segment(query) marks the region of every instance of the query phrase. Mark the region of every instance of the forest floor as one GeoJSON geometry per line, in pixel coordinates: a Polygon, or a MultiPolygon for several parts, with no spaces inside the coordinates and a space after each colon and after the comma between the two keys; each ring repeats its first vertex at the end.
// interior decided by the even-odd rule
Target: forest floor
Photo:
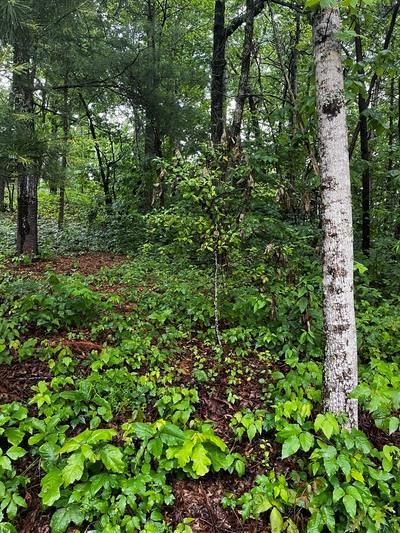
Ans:
{"type": "MultiPolygon", "coordinates": [[[[231,452],[240,454],[246,459],[246,474],[242,477],[224,473],[210,473],[200,479],[190,479],[172,474],[169,479],[175,498],[174,505],[165,508],[164,514],[168,523],[175,526],[189,516],[195,520],[189,525],[195,533],[227,532],[234,533],[260,533],[270,531],[269,523],[265,519],[242,521],[239,511],[223,508],[220,501],[226,493],[234,493],[236,497],[251,489],[256,477],[273,468],[277,474],[287,475],[296,468],[293,457],[281,460],[281,446],[268,431],[261,434],[257,431],[253,438],[240,440],[234,432],[231,423],[235,413],[262,410],[266,407],[266,391],[272,373],[288,374],[290,368],[285,364],[266,358],[256,350],[248,350],[244,355],[225,344],[222,354],[217,363],[214,349],[202,336],[194,334],[173,341],[168,347],[168,373],[173,376],[171,385],[198,390],[199,400],[195,413],[196,418],[212,422],[215,433],[224,440],[231,452]]],[[[148,291],[150,295],[154,281],[151,275],[140,280],[140,272],[131,278],[118,272],[127,265],[125,256],[100,253],[92,253],[70,257],[65,257],[22,265],[11,263],[5,265],[12,278],[34,281],[45,280],[48,272],[81,279],[90,290],[100,294],[103,299],[113,297],[113,321],[128,320],[140,310],[142,293],[148,291]]],[[[27,325],[23,338],[35,337],[40,345],[43,340],[51,347],[66,346],[75,357],[74,375],[85,378],[90,371],[88,362],[93,351],[101,352],[104,347],[119,344],[113,337],[113,324],[107,324],[94,333],[91,320],[66,328],[55,328],[51,331],[32,323],[27,325]]],[[[24,360],[14,360],[12,364],[0,364],[0,403],[9,403],[15,401],[27,404],[32,395],[32,387],[43,381],[49,383],[52,377],[48,361],[30,357],[24,360]]],[[[51,513],[43,510],[38,496],[42,474],[39,458],[28,456],[19,461],[19,473],[26,473],[31,479],[24,495],[29,507],[19,512],[17,519],[18,533],[48,533],[51,513]]],[[[389,435],[376,427],[370,415],[363,411],[361,415],[361,428],[379,450],[386,444],[400,445],[400,431],[389,435]]],[[[111,426],[121,425],[133,415],[126,406],[113,418],[111,426]]],[[[164,351],[166,343],[161,327],[159,335],[153,335],[150,344],[164,351]]],[[[300,531],[305,527],[307,512],[296,510],[295,522],[300,531]]],[[[151,406],[146,409],[146,421],[154,422],[158,416],[156,410],[151,406]]],[[[139,370],[139,375],[158,370],[145,363],[139,370]]],[[[152,307],[158,311],[157,292],[152,307]]],[[[31,415],[38,413],[36,407],[30,406],[31,415]]],[[[143,313],[149,313],[145,304],[143,313]]],[[[160,325],[164,325],[164,319],[160,318],[160,325]]],[[[181,309],[182,315],[188,310],[181,309]]]]}

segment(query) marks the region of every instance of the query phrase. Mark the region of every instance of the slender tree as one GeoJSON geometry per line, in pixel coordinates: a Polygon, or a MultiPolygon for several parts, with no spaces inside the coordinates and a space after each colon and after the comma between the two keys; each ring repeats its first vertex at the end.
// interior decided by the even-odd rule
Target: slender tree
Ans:
{"type": "Polygon", "coordinates": [[[356,335],[353,280],[353,237],[351,191],[344,85],[340,46],[336,36],[340,29],[340,16],[338,8],[324,8],[315,15],[313,27],[316,77],[317,108],[321,182],[323,242],[324,331],[325,335],[324,393],[324,410],[335,413],[346,413],[348,418],[347,427],[358,427],[358,410],[357,401],[348,397],[358,382],[356,335]]]}
{"type": "MultiPolygon", "coordinates": [[[[363,162],[362,179],[362,248],[363,252],[367,257],[369,254],[371,237],[370,222],[370,166],[369,134],[367,113],[368,107],[368,100],[365,94],[365,88],[358,93],[359,124],[360,138],[360,144],[361,158],[363,162]]],[[[365,70],[363,65],[364,57],[361,33],[361,26],[358,18],[355,27],[356,35],[355,40],[356,58],[359,74],[363,80],[365,77],[365,70]]]]}
{"type": "Polygon", "coordinates": [[[249,92],[249,81],[253,42],[253,38],[255,9],[254,0],[246,0],[246,23],[245,27],[243,47],[239,85],[236,98],[236,103],[232,122],[231,133],[233,141],[238,145],[240,142],[240,137],[244,108],[249,92]]]}
{"type": "Polygon", "coordinates": [[[220,142],[223,134],[224,126],[223,114],[225,98],[225,72],[226,60],[225,56],[226,42],[225,17],[225,0],[215,0],[215,7],[214,18],[213,41],[212,73],[211,90],[211,138],[214,146],[217,146],[220,142]]]}
{"type": "Polygon", "coordinates": [[[37,192],[38,182],[34,148],[35,125],[34,120],[34,84],[35,70],[32,35],[29,28],[22,24],[14,31],[13,47],[14,51],[13,58],[14,67],[12,85],[12,101],[17,120],[17,127],[20,139],[24,141],[26,154],[25,158],[20,157],[16,165],[17,185],[17,203],[18,207],[17,218],[17,254],[37,255],[38,251],[37,210],[37,192]]]}

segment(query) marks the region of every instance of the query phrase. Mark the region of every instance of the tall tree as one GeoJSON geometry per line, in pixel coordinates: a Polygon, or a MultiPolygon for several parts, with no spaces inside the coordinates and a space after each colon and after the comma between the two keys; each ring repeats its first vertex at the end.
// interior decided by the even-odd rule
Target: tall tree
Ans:
{"type": "Polygon", "coordinates": [[[245,103],[249,93],[249,79],[252,54],[255,10],[254,0],[246,0],[246,23],[245,27],[243,47],[239,85],[236,98],[236,103],[232,123],[231,132],[232,138],[236,145],[240,143],[240,136],[244,109],[245,103]]]}
{"type": "Polygon", "coordinates": [[[13,59],[12,102],[17,121],[17,126],[19,139],[24,139],[26,150],[26,158],[20,157],[16,165],[17,185],[17,202],[18,206],[17,219],[17,254],[37,255],[38,251],[37,210],[37,191],[38,183],[34,144],[35,128],[33,110],[34,112],[34,85],[35,69],[33,36],[28,24],[21,23],[15,30],[13,36],[13,59]]]}
{"type": "MultiPolygon", "coordinates": [[[[358,98],[359,120],[360,142],[361,159],[363,163],[362,178],[362,249],[365,255],[369,255],[371,237],[370,224],[370,162],[369,137],[367,111],[369,106],[367,98],[364,87],[359,92],[358,98]]],[[[364,59],[361,31],[361,27],[359,18],[357,18],[355,26],[356,35],[355,40],[356,58],[358,69],[358,73],[361,77],[361,81],[365,78],[364,59]]]]}
{"type": "Polygon", "coordinates": [[[215,0],[215,7],[214,18],[213,41],[212,73],[211,90],[211,137],[213,145],[216,146],[220,143],[224,129],[224,120],[223,120],[225,96],[225,73],[226,59],[225,55],[226,45],[225,12],[225,0],[215,0]]]}
{"type": "Polygon", "coordinates": [[[348,397],[357,384],[358,373],[353,278],[353,237],[351,191],[346,114],[343,73],[339,42],[336,38],[341,26],[339,8],[325,8],[316,13],[313,25],[317,104],[318,128],[320,159],[323,240],[323,271],[325,354],[324,373],[324,410],[336,413],[346,413],[348,417],[347,427],[358,427],[358,410],[357,401],[348,397]]]}

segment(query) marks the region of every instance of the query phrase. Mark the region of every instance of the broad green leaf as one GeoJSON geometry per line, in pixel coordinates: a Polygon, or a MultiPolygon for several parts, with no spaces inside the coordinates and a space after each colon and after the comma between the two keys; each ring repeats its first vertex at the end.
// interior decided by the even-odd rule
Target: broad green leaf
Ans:
{"type": "Polygon", "coordinates": [[[355,469],[352,469],[351,472],[351,477],[356,480],[364,484],[365,482],[364,478],[362,473],[355,469]]]}
{"type": "Polygon", "coordinates": [[[279,510],[275,507],[271,511],[270,515],[270,519],[271,533],[281,533],[283,530],[283,519],[281,514],[279,510]]]}
{"type": "Polygon", "coordinates": [[[302,450],[306,452],[310,450],[314,443],[314,437],[311,433],[307,432],[303,432],[299,435],[299,439],[302,450]]]}
{"type": "Polygon", "coordinates": [[[338,434],[340,430],[339,425],[335,417],[330,413],[324,414],[318,414],[314,423],[314,427],[315,431],[322,430],[326,438],[330,439],[333,434],[338,434]]]}
{"type": "Polygon", "coordinates": [[[24,432],[16,428],[7,428],[5,431],[5,435],[9,443],[13,445],[14,446],[18,446],[22,441],[24,437],[24,432]]]}
{"type": "Polygon", "coordinates": [[[390,417],[389,422],[389,433],[390,435],[395,432],[399,428],[400,420],[399,418],[395,417],[390,417]]]}
{"type": "Polygon", "coordinates": [[[345,494],[344,490],[340,487],[336,487],[333,492],[333,502],[334,504],[338,502],[345,494]]]}
{"type": "Polygon", "coordinates": [[[255,425],[253,423],[247,430],[247,435],[251,443],[257,433],[257,429],[255,425]]]}
{"type": "Polygon", "coordinates": [[[76,452],[68,458],[67,465],[63,468],[62,473],[62,477],[65,488],[74,482],[81,479],[84,471],[84,458],[80,452],[76,452]]]}
{"type": "Polygon", "coordinates": [[[54,504],[60,497],[60,488],[63,482],[62,473],[58,468],[52,468],[41,481],[41,491],[39,495],[41,498],[44,505],[50,506],[54,504]]]}
{"type": "Polygon", "coordinates": [[[299,438],[295,435],[293,435],[283,443],[282,450],[282,459],[284,459],[292,455],[298,451],[300,447],[300,442],[299,438]]]}
{"type": "Polygon", "coordinates": [[[323,520],[325,524],[328,528],[331,533],[335,533],[336,529],[336,524],[335,519],[334,512],[332,508],[326,505],[323,505],[321,509],[321,515],[323,520]]]}
{"type": "Polygon", "coordinates": [[[343,502],[347,512],[351,518],[354,518],[356,514],[356,501],[352,495],[346,494],[343,498],[343,502]]]}
{"type": "Polygon", "coordinates": [[[156,431],[151,424],[137,422],[133,424],[135,435],[140,439],[145,440],[143,439],[148,439],[154,436],[156,432],[156,431]]]}
{"type": "Polygon", "coordinates": [[[62,508],[57,510],[53,515],[50,522],[51,528],[52,533],[65,533],[71,523],[72,523],[78,526],[82,524],[85,518],[83,514],[77,505],[72,505],[67,508],[62,508]]]}
{"type": "Polygon", "coordinates": [[[337,462],[341,469],[343,473],[347,476],[349,476],[351,471],[351,465],[349,459],[343,454],[339,454],[338,459],[337,457],[337,462]]]}
{"type": "Polygon", "coordinates": [[[112,445],[107,445],[100,449],[100,458],[106,468],[110,471],[116,473],[123,473],[125,469],[125,464],[123,455],[120,449],[112,445]]]}
{"type": "Polygon", "coordinates": [[[199,476],[203,476],[208,473],[210,465],[212,464],[210,459],[207,454],[206,450],[202,444],[197,444],[193,450],[192,456],[193,468],[194,472],[199,476]]]}
{"type": "Polygon", "coordinates": [[[307,533],[320,533],[322,530],[324,525],[324,521],[320,511],[317,511],[312,513],[311,518],[308,520],[307,525],[307,533]]]}
{"type": "Polygon", "coordinates": [[[117,435],[117,431],[113,429],[97,429],[93,431],[88,430],[90,433],[87,439],[87,443],[92,445],[97,443],[106,441],[110,441],[117,435]]]}
{"type": "Polygon", "coordinates": [[[7,454],[12,460],[15,460],[24,456],[27,452],[22,448],[17,446],[13,446],[8,449],[7,454]]]}

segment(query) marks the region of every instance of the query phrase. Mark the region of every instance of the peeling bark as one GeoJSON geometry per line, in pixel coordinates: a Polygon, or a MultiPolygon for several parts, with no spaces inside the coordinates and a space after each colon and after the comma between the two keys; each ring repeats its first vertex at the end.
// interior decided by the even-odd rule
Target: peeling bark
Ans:
{"type": "Polygon", "coordinates": [[[335,36],[340,29],[339,9],[325,9],[315,16],[313,28],[316,77],[318,128],[320,155],[322,213],[322,223],[324,234],[323,280],[324,296],[324,323],[325,345],[324,382],[323,402],[325,410],[336,414],[346,413],[348,418],[347,427],[358,427],[358,408],[357,401],[349,398],[349,393],[356,387],[358,379],[353,277],[353,239],[351,190],[343,75],[339,44],[335,36]]]}

